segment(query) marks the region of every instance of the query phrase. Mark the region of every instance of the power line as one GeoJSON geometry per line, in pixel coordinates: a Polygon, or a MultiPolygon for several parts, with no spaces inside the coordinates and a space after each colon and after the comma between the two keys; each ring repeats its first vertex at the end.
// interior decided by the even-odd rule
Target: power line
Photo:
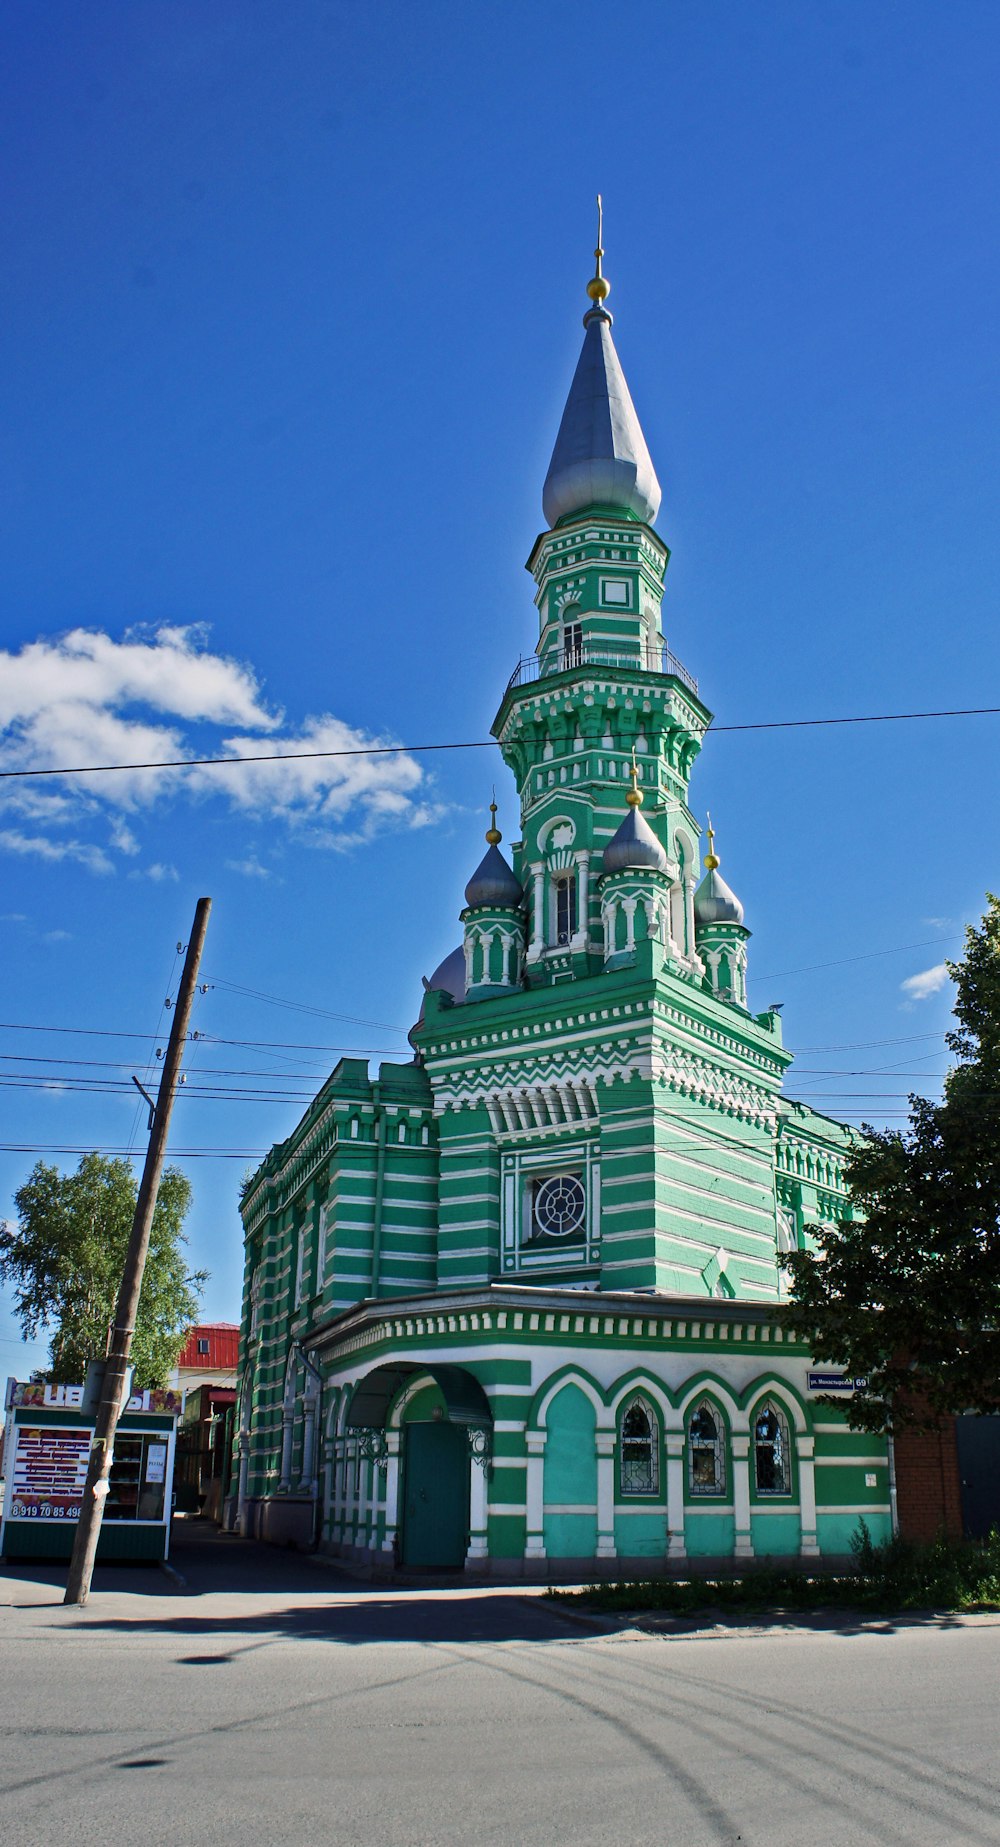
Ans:
{"type": "Polygon", "coordinates": [[[205,978],[210,986],[271,1004],[346,1023],[357,1024],[397,1034],[405,1030],[399,1026],[343,1014],[265,993],[254,989],[236,984],[208,974],[205,978]]]}
{"type": "MultiPolygon", "coordinates": [[[[22,779],[61,776],[78,776],[137,771],[175,770],[197,767],[237,767],[263,763],[308,761],[393,755],[397,756],[500,748],[496,739],[453,742],[346,747],[338,749],[258,753],[250,755],[131,762],[0,770],[0,779],[22,779]]],[[[1000,715],[1000,707],[962,708],[748,722],[710,726],[712,735],[808,728],[813,728],[1000,715]]]]}
{"type": "Polygon", "coordinates": [[[762,975],[753,974],[751,978],[753,982],[769,982],[805,972],[813,972],[894,954],[908,952],[920,948],[950,943],[960,940],[960,932],[951,935],[881,950],[861,954],[812,965],[807,965],[775,973],[762,975]]]}

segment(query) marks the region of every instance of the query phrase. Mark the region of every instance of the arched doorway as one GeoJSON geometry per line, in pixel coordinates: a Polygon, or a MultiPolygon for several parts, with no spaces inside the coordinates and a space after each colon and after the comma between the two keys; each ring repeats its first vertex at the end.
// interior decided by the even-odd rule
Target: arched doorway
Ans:
{"type": "Polygon", "coordinates": [[[472,1525],[485,1525],[484,1492],[476,1497],[484,1505],[471,1520],[471,1473],[474,1466],[482,1468],[491,1448],[492,1420],[488,1401],[479,1381],[462,1367],[430,1363],[380,1366],[358,1383],[352,1398],[346,1426],[358,1432],[385,1432],[388,1425],[399,1430],[398,1470],[387,1464],[386,1519],[397,1533],[397,1556],[405,1568],[425,1570],[461,1570],[467,1560],[472,1525]]]}

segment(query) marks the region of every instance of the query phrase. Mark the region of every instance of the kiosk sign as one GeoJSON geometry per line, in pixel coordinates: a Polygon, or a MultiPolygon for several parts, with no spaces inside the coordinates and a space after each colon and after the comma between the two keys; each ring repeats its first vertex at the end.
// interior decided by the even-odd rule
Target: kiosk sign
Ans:
{"type": "Polygon", "coordinates": [[[90,1430],[50,1427],[22,1427],[18,1428],[11,1475],[11,1518],[74,1520],[79,1518],[90,1453],[90,1430]]]}

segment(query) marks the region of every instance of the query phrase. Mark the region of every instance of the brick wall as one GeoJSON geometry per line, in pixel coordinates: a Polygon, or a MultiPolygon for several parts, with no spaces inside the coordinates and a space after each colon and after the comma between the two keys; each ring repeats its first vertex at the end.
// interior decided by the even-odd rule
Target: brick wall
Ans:
{"type": "Polygon", "coordinates": [[[916,1541],[930,1541],[944,1532],[950,1537],[962,1537],[961,1495],[954,1420],[945,1419],[936,1431],[901,1431],[894,1440],[899,1527],[902,1537],[916,1541]]]}

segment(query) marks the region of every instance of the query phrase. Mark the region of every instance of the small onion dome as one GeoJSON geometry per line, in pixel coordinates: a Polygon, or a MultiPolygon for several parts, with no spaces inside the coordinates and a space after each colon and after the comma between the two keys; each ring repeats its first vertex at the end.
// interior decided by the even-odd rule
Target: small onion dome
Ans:
{"type": "Polygon", "coordinates": [[[499,850],[499,843],[502,837],[495,824],[496,804],[491,802],[492,823],[486,834],[488,850],[464,890],[467,908],[520,909],[524,901],[523,890],[512,869],[499,850]]]}
{"type": "Polygon", "coordinates": [[[719,924],[743,925],[744,907],[721,877],[718,869],[720,861],[714,850],[715,833],[709,817],[708,836],[710,850],[705,856],[706,875],[694,895],[694,909],[696,926],[719,924]]]}
{"type": "Polygon", "coordinates": [[[664,873],[667,866],[667,854],[651,828],[641,815],[642,795],[637,786],[636,766],[633,760],[633,785],[626,797],[629,810],[603,853],[603,872],[610,873],[632,869],[649,869],[664,873]]]}
{"type": "Polygon", "coordinates": [[[425,991],[418,1018],[409,1034],[410,1042],[414,1043],[413,1034],[423,1022],[425,1015],[426,992],[441,990],[449,994],[455,1003],[462,1004],[465,1000],[465,988],[466,968],[464,947],[460,944],[444,958],[424,985],[425,991]]]}

